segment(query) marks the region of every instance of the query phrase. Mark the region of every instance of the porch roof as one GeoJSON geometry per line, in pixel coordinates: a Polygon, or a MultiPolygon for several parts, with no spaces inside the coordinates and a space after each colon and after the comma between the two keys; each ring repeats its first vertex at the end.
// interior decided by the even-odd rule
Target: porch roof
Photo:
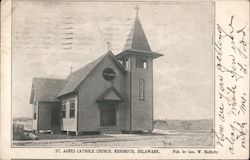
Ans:
{"type": "Polygon", "coordinates": [[[111,87],[107,89],[97,98],[97,100],[95,101],[100,102],[108,101],[119,102],[124,101],[124,99],[122,95],[113,87],[111,87]]]}

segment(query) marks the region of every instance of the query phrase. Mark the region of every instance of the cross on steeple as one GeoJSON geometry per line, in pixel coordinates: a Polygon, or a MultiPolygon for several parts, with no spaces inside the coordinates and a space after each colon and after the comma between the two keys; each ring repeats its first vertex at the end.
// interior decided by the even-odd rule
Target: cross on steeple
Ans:
{"type": "Polygon", "coordinates": [[[105,44],[107,44],[107,51],[111,51],[110,50],[111,43],[109,41],[105,44]]]}
{"type": "Polygon", "coordinates": [[[138,5],[137,4],[135,8],[136,12],[136,16],[138,16],[139,12],[139,8],[140,9],[138,5]]]}
{"type": "Polygon", "coordinates": [[[133,8],[136,10],[136,14],[137,14],[135,18],[134,23],[129,35],[128,36],[127,41],[126,39],[125,45],[123,50],[133,49],[136,50],[142,51],[151,52],[150,46],[149,45],[145,34],[142,27],[138,14],[138,10],[140,9],[138,5],[135,6],[137,7],[133,8]]]}

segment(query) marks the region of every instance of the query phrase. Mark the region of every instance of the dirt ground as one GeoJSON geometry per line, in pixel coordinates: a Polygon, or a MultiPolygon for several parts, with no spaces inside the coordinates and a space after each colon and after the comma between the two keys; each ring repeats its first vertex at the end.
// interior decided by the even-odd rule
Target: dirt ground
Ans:
{"type": "Polygon", "coordinates": [[[94,135],[70,136],[59,134],[52,134],[46,133],[39,135],[40,140],[18,141],[13,141],[13,146],[21,147],[25,146],[30,147],[40,147],[44,146],[51,147],[77,146],[86,147],[94,147],[92,146],[105,147],[109,146],[112,147],[140,147],[144,146],[151,147],[190,147],[188,146],[195,147],[204,147],[213,146],[214,138],[212,133],[208,132],[172,132],[174,133],[162,134],[116,134],[94,135]]]}

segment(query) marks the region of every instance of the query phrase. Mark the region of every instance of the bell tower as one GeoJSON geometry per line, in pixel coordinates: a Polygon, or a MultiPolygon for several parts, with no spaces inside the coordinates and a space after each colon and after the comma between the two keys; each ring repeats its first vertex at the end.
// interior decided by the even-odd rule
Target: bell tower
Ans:
{"type": "Polygon", "coordinates": [[[115,56],[121,63],[127,71],[126,82],[127,107],[126,120],[126,129],[132,132],[142,131],[146,130],[149,132],[151,132],[153,128],[153,60],[163,55],[152,51],[150,47],[143,29],[141,23],[139,19],[139,8],[140,7],[136,6],[136,15],[133,26],[129,35],[126,41],[123,51],[115,56]]]}

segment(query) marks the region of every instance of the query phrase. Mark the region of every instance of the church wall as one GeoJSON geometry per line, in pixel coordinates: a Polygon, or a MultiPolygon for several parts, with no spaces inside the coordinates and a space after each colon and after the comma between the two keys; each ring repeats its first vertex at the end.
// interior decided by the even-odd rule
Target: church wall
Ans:
{"type": "Polygon", "coordinates": [[[34,103],[33,106],[33,113],[32,117],[33,115],[32,119],[33,117],[32,126],[33,130],[37,130],[37,126],[38,120],[37,122],[38,116],[38,103],[34,103]],[[34,113],[36,113],[36,119],[34,119],[34,113]]]}
{"type": "Polygon", "coordinates": [[[62,104],[65,103],[66,105],[66,117],[61,119],[62,121],[61,130],[64,131],[71,131],[76,132],[77,130],[77,104],[78,106],[77,96],[73,95],[74,96],[71,96],[64,98],[61,100],[61,104],[60,104],[62,108],[62,104]],[[70,118],[70,101],[73,101],[71,100],[75,100],[75,118],[70,118]]]}
{"type": "Polygon", "coordinates": [[[51,113],[50,106],[47,102],[47,105],[46,103],[38,102],[38,128],[36,129],[41,130],[48,130],[50,129],[51,115],[50,117],[51,113]]]}
{"type": "Polygon", "coordinates": [[[116,74],[116,78],[112,81],[114,81],[113,85],[121,95],[125,98],[125,102],[119,103],[119,108],[117,111],[117,128],[121,128],[119,129],[125,130],[125,112],[127,105],[124,104],[127,104],[125,93],[125,76],[116,65],[111,58],[111,57],[106,56],[94,70],[90,74],[79,87],[78,95],[79,95],[78,129],[79,132],[94,131],[99,131],[100,127],[100,112],[98,104],[96,101],[99,96],[108,88],[111,87],[111,83],[103,78],[102,73],[105,68],[109,67],[114,69],[116,74]]]}
{"type": "Polygon", "coordinates": [[[132,70],[131,83],[132,83],[131,90],[132,88],[131,94],[132,100],[131,98],[132,118],[132,131],[145,130],[152,130],[153,108],[153,63],[152,59],[148,59],[148,65],[147,69],[140,68],[136,68],[136,58],[135,56],[131,56],[132,62],[132,70]],[[145,96],[144,100],[140,100],[139,97],[139,80],[142,79],[145,81],[145,96]]]}
{"type": "Polygon", "coordinates": [[[126,111],[126,115],[125,119],[126,117],[125,126],[127,131],[130,131],[130,100],[131,102],[130,98],[131,100],[130,93],[130,88],[131,90],[130,85],[130,81],[131,75],[130,77],[131,73],[131,57],[129,57],[128,60],[128,68],[126,68],[127,70],[127,74],[125,80],[126,78],[126,92],[128,103],[128,107],[127,107],[128,109],[126,111]]]}

